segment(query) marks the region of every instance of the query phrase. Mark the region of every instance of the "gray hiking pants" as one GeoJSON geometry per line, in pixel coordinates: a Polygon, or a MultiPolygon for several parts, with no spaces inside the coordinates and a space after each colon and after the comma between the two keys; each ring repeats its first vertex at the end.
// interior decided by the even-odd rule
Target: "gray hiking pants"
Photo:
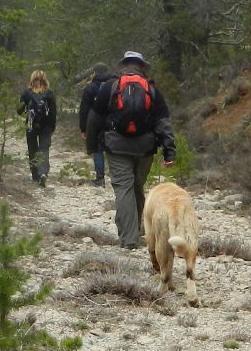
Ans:
{"type": "Polygon", "coordinates": [[[121,246],[124,246],[138,243],[141,220],[145,200],[144,193],[144,186],[153,161],[153,156],[140,157],[123,155],[118,155],[107,153],[107,157],[108,161],[112,185],[115,193],[116,201],[116,211],[117,209],[115,220],[118,230],[121,246]]]}

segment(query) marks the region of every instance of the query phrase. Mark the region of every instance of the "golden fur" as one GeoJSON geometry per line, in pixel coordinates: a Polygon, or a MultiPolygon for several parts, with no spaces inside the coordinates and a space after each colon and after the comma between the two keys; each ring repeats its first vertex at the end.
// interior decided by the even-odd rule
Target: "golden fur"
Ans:
{"type": "Polygon", "coordinates": [[[164,292],[168,289],[173,290],[172,275],[174,252],[180,257],[185,258],[187,267],[186,273],[187,277],[187,297],[191,305],[196,305],[198,300],[194,278],[194,270],[198,246],[199,223],[189,194],[185,190],[173,183],[164,183],[154,187],[149,193],[145,203],[144,214],[144,218],[145,236],[152,263],[155,270],[160,272],[161,283],[160,286],[161,291],[164,292]]]}
{"type": "Polygon", "coordinates": [[[34,71],[33,71],[30,78],[29,87],[33,92],[38,93],[43,93],[47,90],[49,89],[49,82],[48,80],[45,72],[41,70],[36,70],[34,71]]]}

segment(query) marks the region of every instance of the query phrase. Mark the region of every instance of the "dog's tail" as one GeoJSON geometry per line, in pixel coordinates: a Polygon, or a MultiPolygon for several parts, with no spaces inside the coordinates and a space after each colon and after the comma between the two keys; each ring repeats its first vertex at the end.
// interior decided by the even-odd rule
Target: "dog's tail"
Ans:
{"type": "Polygon", "coordinates": [[[170,214],[169,219],[169,230],[170,236],[168,240],[169,243],[177,254],[184,257],[188,251],[193,250],[191,251],[197,250],[197,244],[199,228],[198,223],[197,217],[193,208],[190,204],[183,203],[185,204],[179,207],[178,212],[177,210],[173,213],[170,214]]]}

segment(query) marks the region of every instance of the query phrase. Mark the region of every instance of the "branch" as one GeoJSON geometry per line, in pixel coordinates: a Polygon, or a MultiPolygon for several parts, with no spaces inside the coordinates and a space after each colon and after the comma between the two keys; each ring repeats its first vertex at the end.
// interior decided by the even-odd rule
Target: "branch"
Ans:
{"type": "Polygon", "coordinates": [[[209,64],[209,60],[206,56],[200,49],[198,45],[192,41],[190,43],[199,53],[203,58],[207,64],[208,62],[209,64]]]}
{"type": "Polygon", "coordinates": [[[214,32],[216,33],[211,33],[209,34],[209,38],[217,37],[222,36],[232,36],[233,32],[236,32],[243,33],[243,30],[242,29],[234,28],[227,28],[226,30],[229,32],[224,31],[214,32]]]}
{"type": "Polygon", "coordinates": [[[209,40],[208,43],[211,44],[227,45],[233,46],[237,46],[241,45],[244,41],[244,39],[240,40],[238,42],[236,41],[227,41],[213,40],[209,40]]]}
{"type": "Polygon", "coordinates": [[[231,14],[232,14],[233,11],[240,6],[240,3],[235,3],[229,10],[221,14],[224,16],[227,16],[231,14]]]}

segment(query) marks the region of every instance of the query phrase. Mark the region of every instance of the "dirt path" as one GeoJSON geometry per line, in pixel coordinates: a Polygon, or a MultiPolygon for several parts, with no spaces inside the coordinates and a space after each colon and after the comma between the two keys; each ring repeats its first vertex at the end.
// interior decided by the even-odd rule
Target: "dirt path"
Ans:
{"type": "MultiPolygon", "coordinates": [[[[11,152],[18,156],[18,161],[8,169],[6,186],[1,195],[9,200],[13,217],[13,232],[32,233],[38,226],[44,234],[41,253],[38,258],[25,258],[23,264],[31,275],[27,286],[28,290],[36,290],[46,278],[54,281],[55,289],[42,306],[29,306],[17,312],[14,318],[24,318],[26,314],[31,312],[36,315],[36,327],[45,328],[56,337],[79,335],[83,338],[83,351],[134,350],[187,350],[191,351],[202,350],[223,350],[224,339],[236,339],[239,343],[240,349],[246,351],[251,350],[250,336],[251,316],[251,262],[230,256],[221,256],[207,258],[199,257],[197,263],[197,277],[198,293],[201,299],[201,306],[198,310],[187,306],[184,298],[185,284],[185,267],[182,259],[175,258],[174,280],[176,292],[167,294],[165,305],[158,306],[147,296],[132,301],[129,296],[132,291],[148,286],[157,287],[159,278],[152,275],[147,249],[143,247],[135,251],[122,250],[116,243],[117,236],[114,221],[114,197],[108,178],[106,188],[94,188],[87,185],[76,185],[77,179],[59,181],[59,173],[67,162],[75,163],[85,158],[84,153],[67,151],[57,130],[51,152],[51,171],[47,189],[39,188],[27,179],[28,170],[25,158],[26,148],[23,141],[10,140],[8,147],[11,152]],[[108,289],[110,279],[119,285],[132,284],[132,290],[124,294],[113,294],[112,288],[108,289]],[[100,294],[90,288],[95,282],[100,294]],[[106,266],[112,266],[112,270],[106,270],[106,266]]],[[[203,229],[202,237],[210,239],[213,243],[220,239],[238,238],[243,240],[244,245],[250,244],[251,236],[250,219],[238,216],[236,212],[227,212],[218,205],[226,195],[220,192],[214,194],[196,195],[194,199],[203,229]]]]}

